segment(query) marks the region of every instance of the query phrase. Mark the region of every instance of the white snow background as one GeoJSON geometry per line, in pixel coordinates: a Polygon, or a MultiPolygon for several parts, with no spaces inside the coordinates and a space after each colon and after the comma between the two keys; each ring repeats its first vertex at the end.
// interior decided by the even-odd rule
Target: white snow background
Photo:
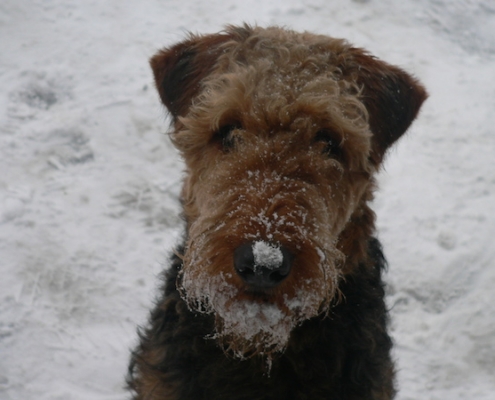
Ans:
{"type": "Polygon", "coordinates": [[[0,11],[0,400],[103,400],[128,398],[123,388],[129,350],[136,342],[136,326],[145,322],[157,288],[157,278],[181,232],[178,201],[182,164],[166,136],[168,121],[153,86],[148,59],[157,49],[183,39],[187,31],[211,33],[230,23],[274,24],[345,38],[418,76],[431,93],[412,129],[389,154],[375,202],[379,232],[391,268],[386,276],[401,400],[495,399],[495,2],[468,0],[338,0],[140,1],[1,0],[0,11]]]}

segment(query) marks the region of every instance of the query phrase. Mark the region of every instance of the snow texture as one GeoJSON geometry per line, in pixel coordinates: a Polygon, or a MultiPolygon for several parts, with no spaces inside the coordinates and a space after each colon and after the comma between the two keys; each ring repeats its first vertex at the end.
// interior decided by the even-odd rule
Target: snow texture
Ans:
{"type": "MultiPolygon", "coordinates": [[[[495,91],[495,6],[489,1],[455,0],[361,0],[185,1],[133,0],[127,1],[5,0],[0,2],[0,269],[0,399],[5,400],[104,400],[129,398],[123,389],[129,350],[137,342],[136,326],[145,322],[157,288],[157,276],[181,232],[178,197],[183,165],[164,134],[168,122],[158,101],[147,59],[158,49],[184,39],[186,32],[216,32],[229,23],[275,24],[344,38],[417,75],[431,94],[409,134],[391,151],[379,179],[380,188],[375,201],[379,233],[391,268],[386,276],[398,374],[399,400],[493,400],[495,391],[495,197],[495,91]]],[[[272,318],[269,310],[254,310],[272,318]]]]}
{"type": "Polygon", "coordinates": [[[252,250],[253,250],[255,266],[265,267],[272,270],[278,268],[282,265],[283,261],[283,255],[281,250],[278,246],[268,243],[264,241],[257,241],[253,243],[252,250]]]}

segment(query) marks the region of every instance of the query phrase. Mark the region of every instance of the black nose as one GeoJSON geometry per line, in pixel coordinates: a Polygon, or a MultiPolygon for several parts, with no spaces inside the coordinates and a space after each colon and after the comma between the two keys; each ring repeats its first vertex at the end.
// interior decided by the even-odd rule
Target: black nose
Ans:
{"type": "Polygon", "coordinates": [[[277,244],[273,244],[262,241],[255,241],[257,242],[247,243],[240,246],[234,251],[234,266],[236,271],[243,281],[253,288],[258,289],[267,289],[275,287],[283,281],[290,273],[293,257],[289,251],[284,247],[277,244]]]}

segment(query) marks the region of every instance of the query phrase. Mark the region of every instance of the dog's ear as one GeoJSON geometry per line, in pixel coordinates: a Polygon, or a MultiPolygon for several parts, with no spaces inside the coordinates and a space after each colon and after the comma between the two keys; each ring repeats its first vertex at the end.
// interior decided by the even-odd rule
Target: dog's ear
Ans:
{"type": "Polygon", "coordinates": [[[163,103],[170,112],[174,120],[178,117],[185,114],[193,99],[199,92],[201,82],[210,72],[222,51],[221,45],[232,38],[229,33],[220,33],[211,35],[199,36],[192,35],[186,40],[171,47],[163,49],[150,59],[150,64],[153,71],[157,89],[163,103]]]}
{"type": "Polygon", "coordinates": [[[388,64],[371,56],[359,49],[354,49],[354,60],[356,64],[357,83],[362,87],[362,100],[369,114],[369,124],[373,135],[371,160],[376,165],[381,163],[387,149],[398,139],[403,135],[417,115],[422,104],[427,97],[427,93],[423,86],[414,78],[399,68],[388,64]]]}

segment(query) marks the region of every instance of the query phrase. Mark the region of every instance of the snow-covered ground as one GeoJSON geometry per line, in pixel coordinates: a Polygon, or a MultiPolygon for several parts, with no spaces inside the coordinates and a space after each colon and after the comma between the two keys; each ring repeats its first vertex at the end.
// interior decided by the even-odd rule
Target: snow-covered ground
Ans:
{"type": "Polygon", "coordinates": [[[145,321],[156,289],[156,278],[181,231],[177,200],[182,165],[164,133],[168,124],[155,92],[147,59],[159,48],[184,38],[186,31],[213,32],[230,23],[276,24],[344,38],[419,76],[431,94],[410,133],[389,155],[375,204],[380,236],[389,260],[389,297],[401,400],[494,400],[495,392],[495,2],[478,0],[331,0],[183,0],[87,1],[53,0],[1,0],[0,11],[0,399],[103,400],[127,398],[123,385],[129,350],[136,341],[135,327],[145,321]]]}

